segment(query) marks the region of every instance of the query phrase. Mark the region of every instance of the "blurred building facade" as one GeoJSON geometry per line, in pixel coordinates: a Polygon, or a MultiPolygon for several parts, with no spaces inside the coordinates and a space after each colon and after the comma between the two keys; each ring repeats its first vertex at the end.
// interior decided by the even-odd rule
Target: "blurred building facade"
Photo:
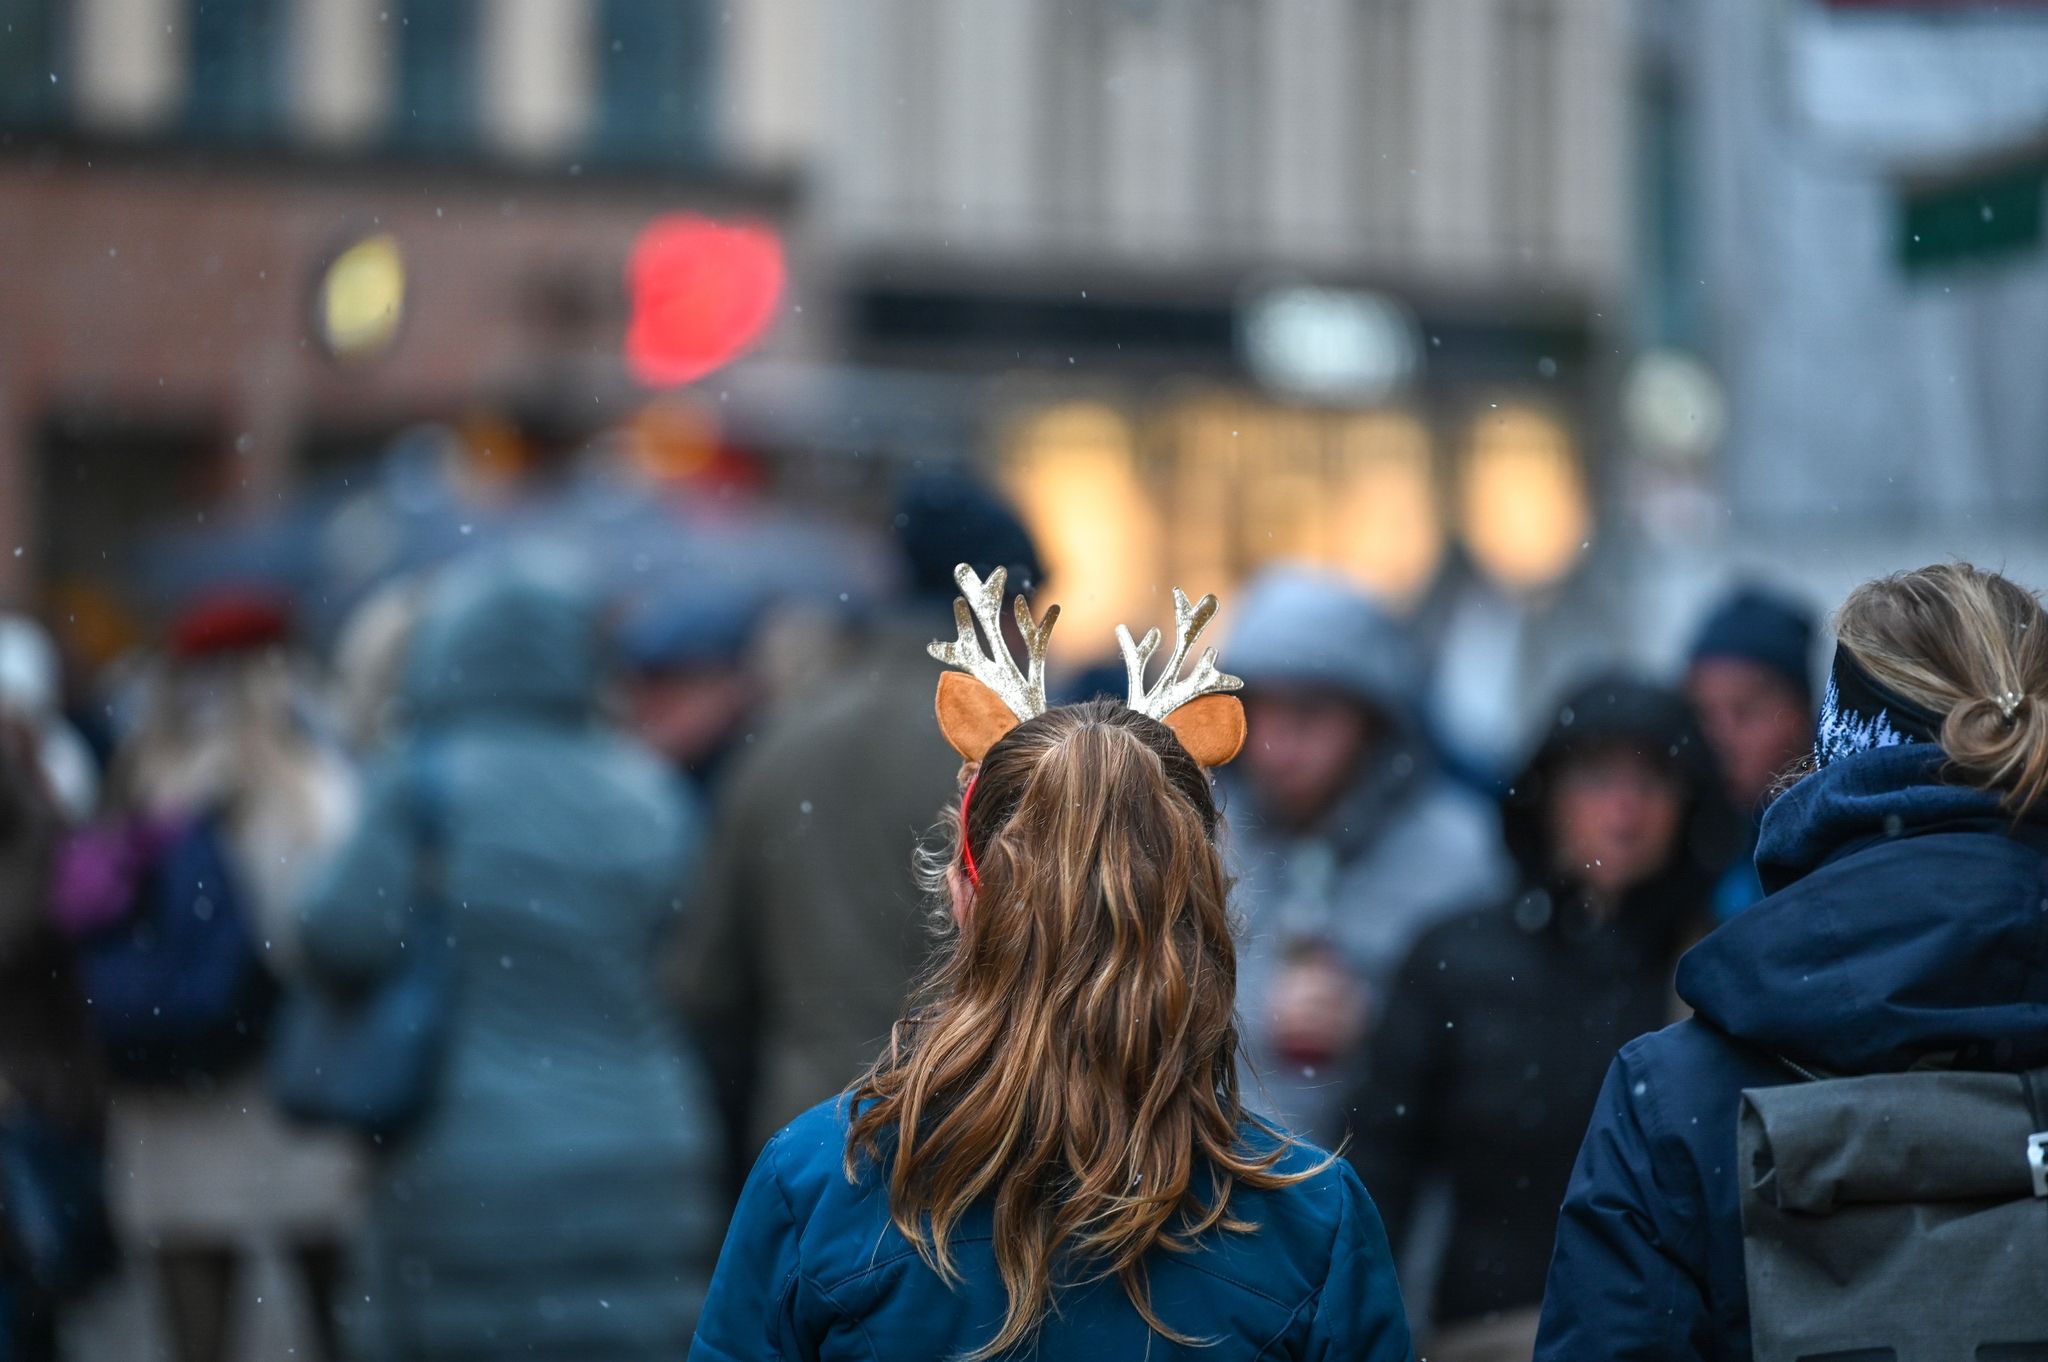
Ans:
{"type": "Polygon", "coordinates": [[[1626,515],[1637,538],[1630,623],[1663,656],[1681,646],[1696,602],[1731,574],[1790,581],[1825,606],[1865,577],[1959,556],[2003,567],[2025,581],[2048,580],[2048,396],[2037,358],[2048,344],[2048,239],[2042,232],[2048,156],[2048,5],[1947,0],[1828,0],[1778,5],[1649,0],[1638,6],[1642,240],[1631,348],[1694,355],[1706,363],[1707,391],[1675,396],[1680,421],[1710,410],[1711,439],[1674,463],[1626,428],[1622,442],[1632,473],[1626,515]]]}
{"type": "Polygon", "coordinates": [[[13,0],[0,58],[9,78],[0,161],[8,289],[37,305],[0,324],[0,477],[19,490],[1,524],[0,586],[24,591],[103,552],[152,508],[258,507],[409,419],[540,380],[625,412],[643,398],[620,357],[623,264],[638,229],[671,208],[773,219],[789,241],[792,285],[768,343],[698,390],[721,420],[769,442],[877,463],[979,458],[1010,481],[1045,534],[1078,640],[1152,611],[1159,581],[1223,589],[1270,557],[1309,557],[1335,564],[1501,657],[1500,724],[1527,688],[1530,611],[1599,618],[1597,559],[1614,482],[1612,408],[1635,273],[1632,16],[1623,0],[1110,0],[1103,4],[676,0],[13,0]],[[404,322],[373,356],[337,363],[307,302],[346,247],[385,234],[404,262],[404,322]]]}
{"type": "Polygon", "coordinates": [[[915,254],[928,264],[983,269],[1077,265],[1148,272],[1286,269],[1463,292],[1610,292],[1624,281],[1626,95],[1615,84],[1628,55],[1625,13],[1603,0],[1477,0],[1447,7],[1422,0],[1201,0],[1187,5],[1135,0],[1076,6],[1009,0],[971,6],[904,0],[844,6],[825,0],[771,0],[733,9],[729,70],[732,139],[743,159],[813,163],[820,179],[818,211],[840,249],[857,258],[915,254]]]}
{"type": "Polygon", "coordinates": [[[1114,620],[1150,617],[1165,581],[1223,590],[1268,559],[1308,557],[1344,569],[1467,642],[1500,684],[1459,701],[1479,746],[1512,744],[1546,675],[1571,669],[1526,624],[1532,613],[1601,614],[1583,576],[1607,481],[1608,413],[1633,266],[1628,7],[1605,0],[1290,0],[1062,5],[1016,0],[966,6],[911,0],[839,7],[826,0],[775,0],[733,10],[728,113],[736,153],[749,161],[806,165],[813,178],[807,229],[831,264],[836,358],[880,372],[922,376],[915,401],[977,412],[980,446],[1014,488],[1047,543],[1069,648],[1104,640],[1114,620]]]}
{"type": "MultiPolygon", "coordinates": [[[[533,431],[507,430],[547,408],[548,438],[574,439],[627,419],[645,395],[628,384],[621,355],[629,252],[647,225],[677,211],[781,222],[792,200],[786,181],[741,172],[713,154],[711,8],[693,3],[361,3],[339,0],[17,0],[0,40],[7,95],[0,130],[0,286],[13,301],[0,328],[0,541],[0,590],[116,585],[121,555],[150,527],[233,522],[273,512],[312,476],[341,473],[418,419],[468,423],[485,479],[533,453],[533,431]]],[[[777,329],[781,345],[801,336],[801,307],[777,329]]]]}

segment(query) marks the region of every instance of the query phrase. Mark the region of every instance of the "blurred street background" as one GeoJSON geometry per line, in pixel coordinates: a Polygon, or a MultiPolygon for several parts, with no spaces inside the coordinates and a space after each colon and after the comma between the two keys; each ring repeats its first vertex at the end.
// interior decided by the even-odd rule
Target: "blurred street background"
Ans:
{"type": "MultiPolygon", "coordinates": [[[[921,590],[904,489],[967,478],[1014,508],[1037,553],[1036,600],[1061,603],[1054,682],[1081,694],[1119,624],[1164,624],[1173,586],[1220,595],[1227,640],[1240,587],[1282,563],[1342,578],[1397,624],[1417,658],[1412,712],[1436,759],[1474,792],[1498,789],[1552,724],[1558,695],[1604,665],[1675,680],[1715,604],[1749,583],[1820,615],[1859,579],[1954,556],[2048,582],[2048,4],[2024,0],[0,0],[0,609],[30,632],[0,673],[23,720],[77,744],[75,788],[46,771],[76,826],[148,803],[135,748],[173,675],[204,665],[212,710],[226,668],[289,655],[288,724],[336,765],[334,826],[293,845],[340,844],[367,756],[391,740],[398,638],[432,576],[526,550],[569,551],[625,661],[596,703],[692,780],[702,840],[720,838],[724,768],[851,667],[875,622],[921,590]]],[[[229,1295],[234,1358],[312,1356],[320,1284],[252,1213],[209,1239],[254,1253],[229,1295]]],[[[166,1339],[164,1282],[139,1266],[168,1242],[146,1207],[123,1209],[124,1273],[67,1314],[74,1355],[115,1362],[207,1357],[166,1339]]]]}
{"type": "MultiPolygon", "coordinates": [[[[1999,561],[2024,578],[2043,553],[2048,391],[2033,370],[2048,321],[2048,251],[2039,237],[2048,36],[2039,5],[1801,0],[1290,0],[1245,4],[616,0],[9,0],[0,29],[5,96],[0,267],[0,589],[52,614],[80,664],[99,667],[207,579],[265,577],[307,592],[330,624],[368,583],[526,513],[601,514],[627,501],[719,510],[720,527],[809,517],[862,528],[901,469],[973,464],[1014,490],[1045,547],[1073,646],[1146,609],[1167,581],[1221,592],[1269,558],[1324,561],[1430,619],[1448,648],[1483,657],[1446,713],[1466,740],[1511,751],[1525,695],[1562,650],[1675,651],[1690,610],[1730,574],[1760,568],[1824,598],[1870,570],[1957,553],[1999,561]],[[634,251],[679,216],[763,232],[782,268],[724,284],[715,238],[628,281],[634,251]],[[635,325],[686,354],[681,369],[633,363],[635,325]],[[697,312],[659,322],[664,269],[697,312]]],[[[823,560],[787,574],[831,601],[845,585],[823,560]]]]}

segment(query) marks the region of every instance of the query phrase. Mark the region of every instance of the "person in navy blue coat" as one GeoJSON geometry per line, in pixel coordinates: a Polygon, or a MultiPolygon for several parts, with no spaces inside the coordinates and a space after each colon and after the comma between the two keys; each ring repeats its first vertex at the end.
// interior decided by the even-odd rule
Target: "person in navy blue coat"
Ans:
{"type": "Polygon", "coordinates": [[[1737,1105],[1743,1089],[1798,1081],[1804,1076],[1900,1072],[1925,1062],[2012,1072],[2048,1063],[2048,820],[2037,802],[2048,782],[2048,620],[2033,595],[2003,578],[1958,563],[1867,583],[1850,596],[1837,619],[1838,648],[1816,739],[1816,769],[1784,793],[1764,815],[1756,861],[1767,897],[1721,927],[1682,960],[1677,985],[1695,1017],[1627,1044],[1609,1071],[1562,1209],[1536,1354],[1537,1362],[1581,1362],[1587,1358],[1747,1362],[1751,1355],[1736,1158],[1737,1105]]]}
{"type": "MultiPolygon", "coordinates": [[[[1407,1362],[1412,1352],[1390,1252],[1373,1203],[1351,1168],[1246,1112],[1237,1092],[1234,955],[1208,766],[1229,758],[1244,739],[1243,713],[1231,696],[1139,695],[1050,709],[1020,673],[1011,687],[987,653],[940,684],[940,725],[973,772],[931,877],[957,928],[927,984],[866,1076],[784,1128],[758,1159],[731,1225],[692,1349],[694,1362],[756,1362],[761,1359],[1240,1358],[1407,1362]]],[[[1206,614],[1184,613],[1181,657],[1206,614]]],[[[979,646],[969,623],[946,661],[979,646]]],[[[985,608],[981,585],[963,568],[962,586],[985,608]]],[[[1227,689],[1210,656],[1195,669],[1227,689]]]]}

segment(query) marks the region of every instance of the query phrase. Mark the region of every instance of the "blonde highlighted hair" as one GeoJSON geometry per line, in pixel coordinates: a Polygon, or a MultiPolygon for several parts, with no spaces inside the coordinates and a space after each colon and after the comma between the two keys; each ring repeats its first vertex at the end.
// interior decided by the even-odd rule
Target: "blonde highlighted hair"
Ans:
{"type": "Polygon", "coordinates": [[[974,1357],[999,1354],[1034,1336],[1061,1285],[1113,1276],[1154,1331],[1186,1343],[1152,1308],[1144,1267],[1150,1250],[1187,1251],[1202,1234],[1256,1229],[1229,1211],[1233,1187],[1280,1188],[1314,1175],[1276,1169],[1289,1144],[1281,1135],[1249,1148],[1236,1070],[1235,956],[1227,904],[1228,879],[1214,841],[1219,819],[1207,776],[1161,723],[1110,701],[1056,708],[1013,729],[980,763],[966,817],[947,819],[945,864],[957,865],[960,839],[971,845],[980,885],[952,943],[874,1066],[855,1085],[846,1172],[855,1181],[872,1168],[886,1176],[893,1222],[943,1278],[958,1280],[949,1242],[969,1207],[986,1198],[994,1208],[994,1256],[1009,1299],[1000,1330],[974,1357]]]}
{"type": "Polygon", "coordinates": [[[2048,790],[2048,621],[2037,595],[1999,574],[1961,563],[1948,563],[1873,580],[1853,590],[1834,621],[1836,638],[1880,684],[1942,720],[1939,738],[1954,780],[1998,793],[2014,818],[2024,817],[2048,790]]]}

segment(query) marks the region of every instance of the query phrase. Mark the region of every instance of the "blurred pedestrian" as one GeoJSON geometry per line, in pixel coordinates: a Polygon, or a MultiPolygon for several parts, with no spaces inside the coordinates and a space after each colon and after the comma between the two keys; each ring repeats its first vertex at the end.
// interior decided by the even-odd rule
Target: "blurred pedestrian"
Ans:
{"type": "Polygon", "coordinates": [[[1764,810],[1783,775],[1810,751],[1813,709],[1811,669],[1815,627],[1811,612],[1792,600],[1755,587],[1743,587],[1721,602],[1705,619],[1690,654],[1685,687],[1719,761],[1733,805],[1744,815],[1746,833],[1715,891],[1716,916],[1728,918],[1763,896],[1754,863],[1757,830],[1764,810]]]}
{"type": "Polygon", "coordinates": [[[716,1131],[702,1074],[676,1045],[656,988],[654,954],[677,918],[685,839],[674,787],[656,760],[601,720],[598,609],[571,569],[551,558],[491,556],[460,565],[432,589],[406,651],[405,700],[410,726],[373,772],[360,824],[304,902],[303,930],[309,968],[332,986],[363,986],[397,969],[423,875],[434,875],[456,961],[449,1047],[430,1110],[376,1162],[363,1255],[362,1348],[368,1356],[413,1362],[515,1356],[578,1362],[676,1357],[690,1336],[717,1241],[716,1131]],[[422,816],[436,820],[432,864],[419,858],[422,816]]]}
{"type": "Polygon", "coordinates": [[[893,524],[910,582],[907,600],[868,622],[867,638],[831,689],[797,705],[738,761],[722,794],[697,918],[677,960],[681,1001],[698,1034],[719,1048],[720,1080],[735,1118],[733,1160],[742,1171],[768,1136],[797,1114],[842,1088],[878,1054],[929,951],[923,900],[912,867],[918,836],[953,788],[959,760],[933,728],[927,641],[949,633],[954,565],[965,560],[984,573],[1004,566],[1013,586],[1028,593],[1041,574],[1034,546],[1014,512],[968,476],[921,476],[902,489],[893,524]]]}
{"type": "MultiPolygon", "coordinates": [[[[227,591],[195,601],[173,625],[161,665],[143,681],[137,726],[120,737],[113,783],[114,803],[140,840],[87,844],[112,848],[158,842],[152,830],[206,820],[217,830],[246,930],[268,969],[289,974],[298,961],[293,905],[306,877],[345,832],[356,808],[353,772],[319,734],[303,664],[289,645],[291,622],[286,604],[268,594],[227,591]]],[[[113,1203],[125,1236],[151,1263],[177,1362],[219,1362],[228,1357],[237,1298],[255,1252],[284,1252],[306,1296],[322,1356],[335,1357],[334,1324],[342,1263],[359,1208],[360,1155],[345,1139],[288,1126],[269,1103],[252,1052],[221,1071],[202,1069],[121,1081],[114,1092],[111,1133],[113,1203]]],[[[148,894],[150,872],[141,870],[136,888],[148,894]]]]}
{"type": "Polygon", "coordinates": [[[373,757],[402,729],[403,669],[406,646],[417,619],[425,582],[419,575],[389,581],[357,604],[343,620],[333,645],[333,686],[337,720],[344,743],[359,761],[373,757]]]}
{"type": "Polygon", "coordinates": [[[48,911],[52,866],[66,819],[44,765],[44,733],[0,702],[0,1358],[8,1362],[53,1362],[57,1355],[60,1314],[74,1295],[114,1266],[104,1194],[105,1082],[69,944],[55,929],[48,911]]]}
{"type": "MultiPolygon", "coordinates": [[[[1237,1090],[1228,879],[1216,843],[1221,818],[1202,761],[1227,760],[1243,739],[1242,715],[1227,695],[1192,700],[1228,724],[1173,729],[1175,713],[1101,700],[1049,710],[1020,674],[996,690],[974,665],[941,683],[939,721],[972,773],[932,865],[934,890],[956,929],[884,1053],[845,1095],[814,1106],[770,1142],[753,1171],[728,1238],[692,1357],[708,1362],[856,1355],[886,1358],[1175,1358],[1261,1356],[1404,1362],[1411,1354],[1391,1257],[1371,1200],[1347,1167],[1248,1114],[1237,1090]]],[[[992,599],[981,645],[967,625],[960,648],[1007,649],[992,599]]]]}
{"type": "Polygon", "coordinates": [[[1398,624],[1353,585],[1303,569],[1281,568],[1257,578],[1237,606],[1229,653],[1243,681],[1251,735],[1244,758],[1225,781],[1232,814],[1238,905],[1246,923],[1238,994],[1246,1028],[1245,1051],[1276,1117],[1299,1133],[1333,1143],[1341,1133],[1343,1101],[1355,1075],[1361,1044],[1392,974],[1419,933],[1446,915],[1504,893],[1509,875],[1493,808],[1441,772],[1416,722],[1418,672],[1398,624]]]}
{"type": "Polygon", "coordinates": [[[2048,1067],[2048,955],[2044,955],[2043,888],[2048,882],[2048,620],[2034,595],[2001,576],[1955,563],[1864,583],[1839,609],[1835,658],[1815,740],[1816,769],[1778,798],[1766,813],[1756,858],[1768,895],[1686,955],[1676,985],[1694,1017],[1625,1045],[1608,1072],[1563,1203],[1536,1356],[1546,1362],[1599,1358],[1745,1362],[1754,1356],[2024,1356],[2044,1339],[2039,1171],[2029,1187],[2025,1133],[2041,1125],[2040,1074],[2030,1114],[2020,1081],[2004,1080],[2013,1107],[1991,1142],[1991,1176],[1957,1165],[1973,1134],[1960,1096],[1998,1088],[1988,1076],[2048,1067]],[[1824,1264],[1825,1290],[1768,1319],[1751,1291],[1791,1281],[1750,1261],[1745,1227],[1776,1190],[1816,1235],[1839,1217],[1860,1234],[1824,1264]],[[1738,1127],[1789,1099],[1822,1117],[1824,1127],[1782,1161],[1738,1157],[1738,1127]],[[1984,1306],[2032,1313],[2031,1331],[1984,1332],[1984,1306]],[[1809,1334],[1802,1346],[1762,1347],[1789,1327],[1809,1334]],[[1978,1220],[2022,1230],[1973,1239],[1969,1221],[1978,1220]],[[1885,1104],[1903,1083],[1925,1085],[1917,1101],[1885,1104]],[[1981,1289],[2022,1270],[2018,1289],[1981,1289]],[[1887,1138],[1918,1129],[1909,1152],[1887,1138]],[[2018,1221],[1994,1215],[2003,1202],[2017,1202],[2018,1221]],[[1834,1076],[1893,1076],[1837,1085],[1834,1076]]]}
{"type": "Polygon", "coordinates": [[[1450,1233],[1430,1304],[1436,1334],[1428,1354],[1445,1362],[1507,1362],[1530,1353],[1560,1198],[1609,1057],[1621,1042],[1667,1023],[1675,1012],[1670,980],[1678,955],[1710,921],[1709,896],[1734,828],[1713,760],[1681,695],[1625,676],[1608,675],[1577,688],[1559,703],[1553,726],[1510,789],[1502,818],[1521,884],[1506,900],[1440,921],[1415,943],[1370,1043],[1366,1076],[1353,1101],[1353,1164],[1378,1194],[1395,1244],[1401,1244],[1418,1205],[1417,1189],[1435,1175],[1449,1183],[1450,1233]]]}
{"type": "Polygon", "coordinates": [[[90,746],[65,718],[63,674],[56,646],[40,625],[21,615],[0,614],[0,709],[5,709],[32,736],[47,783],[66,821],[74,824],[90,818],[98,807],[100,773],[90,746]]]}
{"type": "Polygon", "coordinates": [[[627,695],[635,732],[699,795],[709,799],[744,737],[763,689],[750,668],[750,648],[762,610],[746,592],[686,591],[669,587],[634,603],[620,627],[620,640],[627,671],[627,695]]]}

